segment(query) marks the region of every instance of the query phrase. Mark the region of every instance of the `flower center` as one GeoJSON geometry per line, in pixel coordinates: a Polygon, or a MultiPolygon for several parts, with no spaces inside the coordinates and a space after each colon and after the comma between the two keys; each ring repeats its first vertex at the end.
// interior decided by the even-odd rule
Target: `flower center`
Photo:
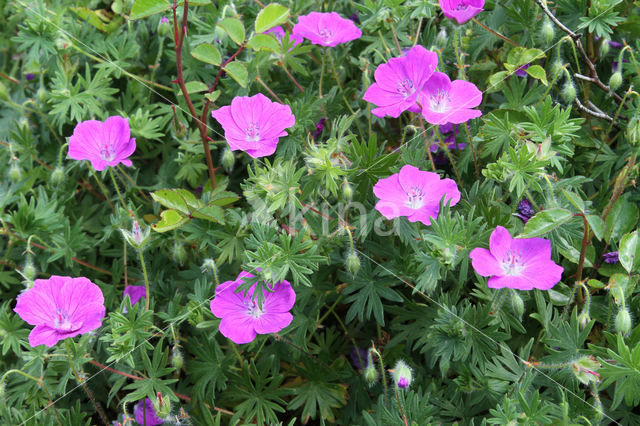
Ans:
{"type": "Polygon", "coordinates": [[[522,261],[520,253],[509,250],[504,257],[501,262],[501,266],[505,275],[512,276],[516,276],[520,275],[525,266],[522,261]]]}
{"type": "Polygon", "coordinates": [[[260,128],[258,124],[254,122],[251,122],[247,128],[245,129],[246,137],[246,141],[251,142],[255,142],[259,140],[260,140],[260,128]]]}
{"type": "Polygon", "coordinates": [[[59,307],[56,311],[53,328],[60,331],[67,332],[73,332],[81,328],[83,323],[81,321],[74,323],[70,319],[67,311],[60,308],[59,307]]]}
{"type": "Polygon", "coordinates": [[[431,95],[430,100],[430,105],[432,111],[441,113],[450,110],[449,106],[450,100],[448,92],[443,90],[438,90],[436,93],[431,95]]]}
{"type": "Polygon", "coordinates": [[[333,33],[327,28],[322,28],[319,33],[320,36],[323,42],[327,43],[332,39],[333,35],[333,33]]]}
{"type": "Polygon", "coordinates": [[[421,188],[413,187],[407,194],[408,199],[405,203],[406,206],[413,209],[417,209],[421,208],[424,204],[424,196],[421,188]]]}
{"type": "Polygon", "coordinates": [[[244,304],[247,309],[247,314],[251,316],[256,319],[260,317],[263,313],[262,309],[260,308],[258,303],[257,300],[252,300],[251,297],[247,297],[244,302],[244,304]]]}
{"type": "Polygon", "coordinates": [[[467,5],[465,0],[463,0],[459,2],[456,8],[457,11],[462,11],[466,10],[468,5],[467,5]]]}
{"type": "Polygon", "coordinates": [[[106,142],[100,148],[99,154],[101,159],[108,162],[114,160],[116,153],[113,144],[106,142]]]}
{"type": "Polygon", "coordinates": [[[399,81],[397,85],[397,89],[398,93],[402,94],[405,98],[409,96],[415,92],[415,90],[412,81],[406,78],[400,81],[399,81]]]}

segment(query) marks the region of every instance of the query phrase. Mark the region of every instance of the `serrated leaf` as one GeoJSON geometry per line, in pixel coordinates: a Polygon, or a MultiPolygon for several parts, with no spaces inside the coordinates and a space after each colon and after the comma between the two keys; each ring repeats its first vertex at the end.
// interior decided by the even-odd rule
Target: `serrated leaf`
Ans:
{"type": "Polygon", "coordinates": [[[176,229],[185,224],[189,220],[183,216],[177,211],[172,209],[160,212],[161,219],[157,224],[152,225],[152,229],[156,231],[161,233],[169,231],[176,229]]]}
{"type": "Polygon", "coordinates": [[[245,37],[245,30],[243,25],[241,21],[237,19],[233,18],[225,18],[216,24],[225,31],[230,37],[233,41],[239,45],[243,44],[245,37]]]}
{"type": "Polygon", "coordinates": [[[619,261],[628,273],[631,273],[637,269],[638,264],[640,261],[640,244],[637,230],[623,236],[620,242],[619,251],[619,261]]]}
{"type": "Polygon", "coordinates": [[[238,84],[244,88],[246,88],[248,83],[248,72],[246,66],[242,63],[237,61],[233,61],[227,65],[224,69],[238,84]]]}
{"type": "Polygon", "coordinates": [[[549,84],[548,83],[546,76],[546,71],[541,66],[537,65],[533,65],[531,66],[524,71],[526,71],[528,75],[541,81],[545,86],[549,84]]]}
{"type": "Polygon", "coordinates": [[[135,1],[132,7],[129,19],[134,20],[144,18],[152,15],[158,13],[163,12],[170,9],[170,4],[165,0],[135,0],[135,1]]]}
{"type": "Polygon", "coordinates": [[[289,18],[290,12],[288,8],[277,3],[271,3],[259,12],[256,18],[255,25],[255,30],[257,34],[262,33],[278,25],[286,23],[287,19],[289,18]]]}
{"type": "Polygon", "coordinates": [[[554,208],[545,210],[538,213],[527,222],[522,233],[517,237],[522,238],[529,238],[541,236],[557,228],[572,219],[573,215],[570,211],[562,208],[554,208]]]}
{"type": "Polygon", "coordinates": [[[220,65],[222,62],[222,57],[217,48],[213,45],[209,43],[203,43],[194,48],[191,52],[191,55],[198,60],[207,63],[214,65],[220,65]]]}

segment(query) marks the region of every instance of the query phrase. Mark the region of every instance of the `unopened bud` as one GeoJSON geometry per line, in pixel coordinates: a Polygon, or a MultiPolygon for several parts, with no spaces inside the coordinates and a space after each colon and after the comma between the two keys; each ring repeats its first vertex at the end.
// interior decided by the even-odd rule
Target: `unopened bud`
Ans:
{"type": "Polygon", "coordinates": [[[610,89],[613,91],[617,90],[621,85],[623,80],[623,79],[622,75],[620,71],[615,71],[611,76],[609,82],[610,89]]]}
{"type": "Polygon", "coordinates": [[[234,166],[235,162],[235,156],[232,151],[228,148],[226,148],[223,153],[222,156],[221,162],[224,168],[227,172],[228,173],[230,173],[234,166]]]}
{"type": "Polygon", "coordinates": [[[550,44],[553,40],[554,36],[554,29],[553,25],[550,21],[549,19],[545,19],[545,20],[542,26],[541,31],[542,37],[546,44],[550,44]]]}
{"type": "Polygon", "coordinates": [[[511,306],[513,311],[516,315],[520,319],[524,313],[524,303],[520,295],[519,295],[515,290],[511,292],[511,306]]]}
{"type": "Polygon", "coordinates": [[[22,171],[18,164],[14,163],[10,166],[9,175],[10,179],[14,182],[19,182],[22,178],[22,171]]]}
{"type": "Polygon", "coordinates": [[[26,262],[22,272],[25,278],[29,281],[33,281],[36,277],[37,271],[33,263],[29,257],[26,262]]]}
{"type": "Polygon", "coordinates": [[[184,245],[178,242],[175,242],[173,246],[172,252],[172,256],[175,262],[177,262],[179,265],[183,265],[187,257],[187,253],[184,247],[184,245]]]}
{"type": "Polygon", "coordinates": [[[609,40],[605,39],[602,39],[602,43],[600,44],[599,51],[599,55],[604,58],[605,57],[606,57],[610,50],[610,45],[609,40]]]}
{"type": "Polygon", "coordinates": [[[559,77],[561,73],[562,73],[564,69],[564,65],[560,59],[557,59],[552,63],[550,72],[552,77],[555,78],[559,77]]]}
{"type": "Polygon", "coordinates": [[[582,331],[586,327],[591,320],[591,317],[590,317],[588,312],[583,312],[579,314],[578,319],[579,324],[582,331]]]}
{"type": "Polygon", "coordinates": [[[52,172],[50,177],[50,181],[53,186],[57,186],[60,185],[63,181],[65,176],[63,167],[57,166],[52,172]]]}
{"type": "Polygon", "coordinates": [[[436,44],[438,48],[442,48],[446,47],[446,46],[448,39],[447,33],[445,29],[441,28],[436,37],[436,44]]]}
{"type": "Polygon", "coordinates": [[[374,365],[373,364],[369,364],[364,370],[364,372],[363,372],[365,380],[369,386],[373,385],[377,382],[378,378],[378,372],[374,365]]]}
{"type": "Polygon", "coordinates": [[[36,98],[39,102],[43,103],[46,101],[47,97],[47,92],[45,88],[41,86],[36,93],[36,98]]]}
{"type": "Polygon", "coordinates": [[[166,418],[170,414],[171,408],[171,404],[168,394],[162,397],[159,391],[157,396],[153,403],[153,407],[155,411],[156,416],[162,419],[166,418]]]}
{"type": "Polygon", "coordinates": [[[171,29],[171,26],[168,19],[166,17],[162,17],[160,21],[159,22],[157,30],[158,34],[162,37],[166,37],[169,33],[171,29]]]}
{"type": "Polygon", "coordinates": [[[398,360],[394,367],[391,371],[394,382],[398,388],[402,388],[403,389],[409,387],[412,381],[412,371],[410,367],[402,360],[398,360]]]}
{"type": "Polygon", "coordinates": [[[346,262],[346,267],[349,272],[353,275],[356,276],[360,268],[360,260],[358,256],[354,251],[350,251],[350,252],[347,257],[346,262]]]}
{"type": "Polygon", "coordinates": [[[576,378],[583,384],[596,383],[600,380],[600,375],[596,371],[601,365],[596,359],[591,356],[585,356],[572,363],[573,372],[576,378]]]}
{"type": "Polygon", "coordinates": [[[627,125],[626,134],[628,140],[631,145],[637,145],[640,141],[640,114],[636,113],[636,115],[630,119],[627,125]]]}
{"type": "Polygon", "coordinates": [[[183,355],[176,345],[174,346],[172,350],[171,360],[171,364],[176,370],[180,370],[183,367],[184,361],[183,355]]]}
{"type": "Polygon", "coordinates": [[[187,311],[189,314],[188,321],[192,326],[196,326],[201,323],[204,319],[201,306],[198,302],[192,300],[192,301],[188,302],[187,307],[187,311]]]}
{"type": "Polygon", "coordinates": [[[631,331],[632,325],[631,317],[629,312],[626,308],[622,308],[618,313],[615,320],[616,331],[622,333],[622,335],[627,335],[631,331]]]}
{"type": "Polygon", "coordinates": [[[565,84],[561,92],[561,96],[565,102],[569,103],[573,103],[575,99],[577,94],[576,89],[572,81],[568,80],[565,84]]]}
{"type": "Polygon", "coordinates": [[[209,273],[213,275],[215,275],[217,271],[217,267],[215,262],[214,259],[210,258],[206,258],[203,262],[202,267],[201,266],[202,273],[209,273]]]}
{"type": "Polygon", "coordinates": [[[133,247],[138,250],[142,250],[148,243],[150,239],[150,230],[147,226],[144,231],[141,228],[137,220],[134,219],[133,224],[132,230],[131,232],[121,229],[123,235],[125,240],[133,247]]]}
{"type": "Polygon", "coordinates": [[[343,188],[342,186],[343,192],[343,197],[345,201],[351,201],[353,197],[353,189],[346,178],[345,178],[343,182],[343,188]]]}

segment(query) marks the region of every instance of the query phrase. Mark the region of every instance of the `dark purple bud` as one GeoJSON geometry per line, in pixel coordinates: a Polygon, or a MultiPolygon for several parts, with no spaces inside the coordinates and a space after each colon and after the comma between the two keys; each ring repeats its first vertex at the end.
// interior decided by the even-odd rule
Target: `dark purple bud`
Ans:
{"type": "Polygon", "coordinates": [[[202,194],[203,190],[203,185],[201,185],[199,186],[195,189],[198,194],[202,194]]]}
{"type": "Polygon", "coordinates": [[[603,258],[605,263],[614,264],[618,263],[619,260],[618,251],[615,251],[603,254],[603,258]]]}
{"type": "Polygon", "coordinates": [[[518,212],[520,213],[514,214],[518,217],[523,220],[524,223],[527,223],[530,218],[533,217],[536,213],[531,203],[527,198],[523,198],[518,204],[518,212]]]}
{"type": "Polygon", "coordinates": [[[25,75],[25,79],[28,81],[30,81],[34,79],[35,77],[36,76],[32,73],[28,73],[26,74],[25,75]]]}
{"type": "Polygon", "coordinates": [[[360,24],[360,20],[357,14],[357,12],[355,12],[348,18],[350,19],[357,24],[360,24]]]}
{"type": "Polygon", "coordinates": [[[513,73],[517,76],[520,77],[526,77],[527,75],[526,68],[527,70],[530,66],[530,64],[525,64],[521,66],[513,73]]]}
{"type": "Polygon", "coordinates": [[[326,118],[322,117],[315,125],[316,129],[313,134],[313,136],[314,140],[319,138],[323,131],[325,122],[326,122],[326,118]]]}
{"type": "Polygon", "coordinates": [[[357,346],[357,352],[355,346],[350,353],[350,359],[353,366],[358,370],[365,369],[368,363],[367,360],[367,350],[357,346]]]}

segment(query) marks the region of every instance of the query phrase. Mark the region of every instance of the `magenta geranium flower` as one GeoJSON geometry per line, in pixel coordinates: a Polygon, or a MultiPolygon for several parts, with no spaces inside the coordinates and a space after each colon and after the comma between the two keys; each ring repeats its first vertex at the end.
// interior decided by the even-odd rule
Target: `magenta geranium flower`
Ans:
{"type": "Polygon", "coordinates": [[[134,412],[136,420],[140,425],[146,425],[153,426],[163,424],[164,420],[156,415],[156,412],[154,408],[153,403],[149,398],[145,398],[145,399],[138,402],[135,407],[134,412]]]}
{"type": "MultiPolygon", "coordinates": [[[[264,32],[264,34],[272,34],[280,42],[285,36],[285,32],[282,26],[276,26],[264,32]]],[[[293,43],[294,47],[303,42],[304,40],[302,36],[294,34],[290,34],[290,39],[293,43]]]]}
{"type": "Polygon", "coordinates": [[[450,19],[455,19],[460,25],[471,19],[483,10],[484,0],[439,0],[440,6],[445,16],[450,19]]]}
{"type": "Polygon", "coordinates": [[[360,38],[362,34],[361,30],[356,26],[352,20],[343,18],[336,12],[325,13],[317,12],[312,12],[307,15],[300,16],[298,23],[294,25],[292,32],[294,36],[299,36],[309,40],[314,44],[331,47],[360,38]]]}
{"type": "Polygon", "coordinates": [[[460,200],[460,193],[455,182],[450,179],[441,179],[437,173],[422,171],[412,165],[406,165],[397,173],[378,181],[373,188],[374,194],[380,199],[375,207],[380,213],[388,219],[404,216],[411,222],[419,221],[426,225],[430,225],[430,220],[438,217],[440,202],[444,195],[446,202],[450,202],[451,207],[460,200]]]}
{"type": "Polygon", "coordinates": [[[421,112],[416,102],[419,94],[433,73],[438,63],[438,57],[436,53],[427,50],[420,45],[416,45],[407,52],[405,56],[390,59],[387,63],[379,65],[374,74],[376,82],[371,85],[364,94],[363,99],[379,106],[371,111],[375,115],[382,118],[386,115],[396,118],[404,111],[421,112]]]}
{"type": "Polygon", "coordinates": [[[114,167],[120,163],[130,167],[132,163],[128,157],[133,154],[136,148],[135,138],[130,138],[130,130],[128,119],[118,116],[111,116],[104,122],[93,120],[88,120],[77,124],[72,135],[69,139],[69,149],[68,154],[70,158],[78,160],[89,160],[93,168],[98,171],[103,171],[107,166],[114,167]]]}
{"type": "Polygon", "coordinates": [[[498,225],[491,235],[489,243],[489,250],[482,248],[475,248],[469,254],[474,270],[481,276],[489,277],[488,288],[512,288],[522,290],[529,290],[534,289],[547,290],[551,288],[561,280],[563,268],[551,260],[551,242],[543,238],[513,239],[504,227],[498,225]]]}
{"type": "Polygon", "coordinates": [[[434,72],[424,86],[418,97],[418,102],[422,107],[422,114],[426,120],[431,124],[443,125],[447,122],[457,124],[465,122],[472,118],[476,118],[482,115],[481,111],[472,109],[477,106],[482,102],[482,92],[472,83],[462,80],[456,80],[452,82],[446,74],[439,72],[434,72]]]}
{"type": "Polygon", "coordinates": [[[145,286],[126,286],[123,292],[123,299],[128,294],[132,306],[136,304],[142,298],[146,298],[146,290],[145,286]]]}
{"type": "Polygon", "coordinates": [[[220,332],[226,337],[238,344],[248,343],[254,340],[257,334],[276,333],[289,325],[294,317],[288,312],[293,306],[296,296],[289,282],[285,280],[269,286],[270,291],[263,290],[264,299],[260,308],[257,300],[253,299],[255,284],[244,295],[242,291],[236,293],[236,289],[243,283],[243,278],[252,278],[254,274],[242,271],[235,281],[228,281],[223,283],[216,289],[215,296],[210,305],[212,313],[217,317],[223,319],[220,323],[220,332]]]}
{"type": "Polygon", "coordinates": [[[33,347],[43,344],[50,347],[55,345],[58,341],[85,333],[100,327],[106,311],[102,292],[98,286],[85,277],[74,278],[70,277],[53,275],[48,279],[36,279],[32,287],[18,296],[16,306],[14,310],[23,320],[35,327],[29,335],[29,343],[33,347]]]}
{"type": "Polygon", "coordinates": [[[288,134],[285,129],[295,124],[295,119],[289,106],[270,101],[267,97],[259,93],[251,97],[243,96],[236,96],[232,101],[230,106],[224,106],[212,112],[212,116],[221,124],[225,132],[225,137],[231,150],[242,150],[252,157],[257,158],[272,155],[275,151],[279,138],[288,134]]]}

